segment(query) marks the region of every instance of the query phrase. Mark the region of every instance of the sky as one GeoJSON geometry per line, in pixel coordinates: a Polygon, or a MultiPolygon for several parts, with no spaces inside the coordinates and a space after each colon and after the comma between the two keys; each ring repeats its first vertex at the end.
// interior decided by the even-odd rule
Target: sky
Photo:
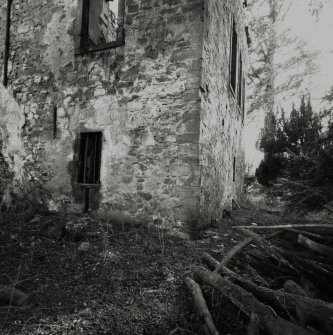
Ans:
{"type": "MultiPolygon", "coordinates": [[[[314,100],[319,99],[324,95],[328,87],[330,87],[333,83],[333,40],[332,36],[333,30],[333,3],[326,5],[324,9],[321,13],[318,22],[316,22],[309,12],[308,7],[304,4],[304,0],[294,0],[295,4],[291,8],[286,18],[286,22],[285,26],[290,28],[297,36],[308,42],[309,48],[320,51],[320,55],[318,60],[319,72],[312,78],[311,95],[314,100]]],[[[320,101],[318,100],[317,103],[313,102],[313,106],[316,107],[320,101]]]]}
{"type": "Polygon", "coordinates": [[[118,14],[118,0],[112,0],[109,2],[109,6],[112,11],[116,14],[118,14]]]}
{"type": "MultiPolygon", "coordinates": [[[[292,0],[292,4],[281,29],[291,28],[292,33],[308,43],[310,50],[316,50],[320,52],[317,61],[318,71],[310,79],[308,88],[311,95],[313,109],[319,111],[322,105],[321,100],[328,88],[333,85],[333,1],[325,6],[321,12],[318,21],[312,16],[304,0],[292,0]]],[[[260,130],[263,127],[264,115],[259,114],[248,117],[244,133],[244,138],[246,138],[245,147],[246,160],[248,164],[253,165],[250,171],[252,174],[264,155],[256,149],[255,145],[258,139],[260,130]]],[[[300,97],[296,96],[287,100],[283,106],[285,109],[289,109],[293,102],[299,106],[300,97]]],[[[291,44],[290,48],[294,47],[291,44]]]]}

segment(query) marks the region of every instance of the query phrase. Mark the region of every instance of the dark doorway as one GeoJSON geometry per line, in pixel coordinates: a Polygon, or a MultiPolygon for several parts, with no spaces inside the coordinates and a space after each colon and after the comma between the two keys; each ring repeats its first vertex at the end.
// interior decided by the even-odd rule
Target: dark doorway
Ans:
{"type": "Polygon", "coordinates": [[[93,185],[100,184],[100,176],[101,156],[102,136],[102,132],[88,132],[84,133],[80,133],[79,144],[79,154],[77,176],[77,182],[81,184],[89,184],[93,185]]]}

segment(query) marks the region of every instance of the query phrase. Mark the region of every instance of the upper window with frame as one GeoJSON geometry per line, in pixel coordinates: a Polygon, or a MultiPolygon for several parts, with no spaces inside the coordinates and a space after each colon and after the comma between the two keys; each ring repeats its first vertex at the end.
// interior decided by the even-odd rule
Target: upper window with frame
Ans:
{"type": "Polygon", "coordinates": [[[93,51],[106,49],[123,45],[124,41],[124,22],[125,0],[81,0],[82,4],[82,8],[81,27],[79,48],[78,53],[84,53],[93,51]]]}

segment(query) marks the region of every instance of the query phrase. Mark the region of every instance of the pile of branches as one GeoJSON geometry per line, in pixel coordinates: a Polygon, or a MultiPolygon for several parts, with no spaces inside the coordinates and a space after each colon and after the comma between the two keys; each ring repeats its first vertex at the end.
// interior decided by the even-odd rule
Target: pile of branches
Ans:
{"type": "Polygon", "coordinates": [[[193,279],[186,277],[184,281],[192,295],[197,310],[201,317],[203,330],[205,335],[220,334],[215,324],[199,284],[209,286],[227,298],[243,312],[248,319],[248,329],[247,334],[296,335],[333,334],[333,306],[331,302],[333,298],[333,225],[327,224],[291,224],[287,225],[261,226],[246,226],[232,227],[245,238],[231,250],[220,262],[207,253],[203,253],[202,258],[207,267],[195,267],[193,279]],[[258,233],[270,229],[274,232],[264,236],[258,233]]]}

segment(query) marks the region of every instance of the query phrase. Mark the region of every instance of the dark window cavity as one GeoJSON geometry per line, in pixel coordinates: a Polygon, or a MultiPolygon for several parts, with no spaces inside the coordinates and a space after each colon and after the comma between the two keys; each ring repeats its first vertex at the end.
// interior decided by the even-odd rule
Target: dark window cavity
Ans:
{"type": "Polygon", "coordinates": [[[242,83],[243,87],[242,92],[242,117],[244,121],[245,115],[245,90],[246,88],[245,79],[243,76],[242,83]]]}
{"type": "Polygon", "coordinates": [[[232,21],[232,27],[231,46],[230,65],[230,85],[232,89],[234,94],[236,94],[236,86],[237,66],[237,59],[238,39],[234,18],[232,21]]]}
{"type": "Polygon", "coordinates": [[[243,69],[242,56],[240,53],[239,58],[238,76],[238,93],[237,91],[238,105],[241,110],[242,108],[242,95],[243,83],[242,79],[243,73],[242,74],[243,69]]]}
{"type": "Polygon", "coordinates": [[[233,182],[235,182],[236,176],[236,158],[234,155],[233,162],[233,182]]]}
{"type": "Polygon", "coordinates": [[[124,40],[124,0],[82,0],[82,13],[81,28],[80,53],[110,48],[122,45],[124,40]]]}
{"type": "Polygon", "coordinates": [[[11,16],[11,12],[12,0],[7,0],[7,6],[6,25],[5,45],[4,56],[3,76],[3,85],[6,87],[8,83],[8,69],[10,42],[10,30],[11,16]]]}
{"type": "Polygon", "coordinates": [[[100,176],[101,156],[102,136],[102,132],[88,132],[84,133],[80,133],[79,142],[79,152],[77,174],[77,182],[83,184],[100,184],[100,176]]]}
{"type": "Polygon", "coordinates": [[[53,139],[56,139],[57,135],[57,107],[54,107],[53,110],[53,139]]]}

